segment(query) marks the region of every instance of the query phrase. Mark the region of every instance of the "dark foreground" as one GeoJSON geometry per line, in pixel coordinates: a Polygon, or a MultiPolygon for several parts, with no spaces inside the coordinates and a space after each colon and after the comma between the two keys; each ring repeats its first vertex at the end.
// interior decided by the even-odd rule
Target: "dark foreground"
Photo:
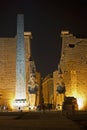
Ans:
{"type": "Polygon", "coordinates": [[[63,114],[59,111],[46,111],[44,112],[1,112],[0,115],[0,130],[86,130],[87,128],[87,112],[78,112],[74,114],[70,115],[61,115],[63,114]]]}
{"type": "Polygon", "coordinates": [[[87,111],[79,111],[75,112],[75,113],[70,115],[66,115],[67,118],[77,123],[78,124],[79,124],[81,130],[87,130],[87,111]]]}

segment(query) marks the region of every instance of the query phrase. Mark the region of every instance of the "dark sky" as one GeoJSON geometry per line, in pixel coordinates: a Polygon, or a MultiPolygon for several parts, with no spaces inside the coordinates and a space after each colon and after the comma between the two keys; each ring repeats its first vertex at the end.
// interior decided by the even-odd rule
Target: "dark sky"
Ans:
{"type": "Polygon", "coordinates": [[[46,76],[47,74],[52,72],[57,69],[57,68],[59,61],[61,49],[61,41],[60,34],[61,30],[68,30],[75,35],[83,37],[83,36],[87,37],[87,4],[86,0],[57,0],[57,2],[54,0],[49,0],[51,1],[45,0],[5,0],[1,1],[0,2],[0,37],[4,36],[8,37],[9,36],[15,36],[16,34],[17,27],[16,26],[16,18],[17,10],[21,8],[22,9],[24,10],[24,17],[25,31],[31,31],[32,33],[33,38],[31,42],[32,46],[32,51],[33,57],[35,61],[37,69],[41,74],[42,76],[46,76]]]}

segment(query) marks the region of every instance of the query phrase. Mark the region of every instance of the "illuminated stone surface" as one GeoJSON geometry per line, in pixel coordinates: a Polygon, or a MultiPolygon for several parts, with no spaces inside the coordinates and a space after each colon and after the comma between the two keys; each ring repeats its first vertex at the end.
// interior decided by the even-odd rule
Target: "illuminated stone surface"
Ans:
{"type": "Polygon", "coordinates": [[[63,74],[60,75],[58,70],[56,71],[54,71],[53,74],[54,88],[54,105],[57,110],[58,106],[58,103],[62,108],[62,106],[64,99],[65,93],[60,93],[57,91],[57,87],[60,85],[63,85],[60,83],[63,83],[63,74]]]}
{"type": "Polygon", "coordinates": [[[22,14],[18,14],[17,17],[17,43],[16,47],[17,45],[16,50],[16,92],[15,101],[17,102],[17,106],[20,102],[20,105],[25,105],[26,99],[26,78],[25,63],[25,53],[24,38],[24,15],[22,14]]]}
{"type": "Polygon", "coordinates": [[[61,57],[60,64],[63,74],[64,81],[66,88],[66,96],[73,96],[77,98],[78,102],[80,102],[80,106],[82,104],[84,107],[81,109],[87,109],[87,92],[86,94],[87,88],[87,39],[82,38],[78,38],[74,36],[68,32],[66,33],[62,32],[61,34],[62,40],[62,46],[61,57]]]}
{"type": "MultiPolygon", "coordinates": [[[[9,107],[12,103],[14,98],[15,98],[15,94],[16,80],[16,39],[17,41],[16,37],[12,37],[11,39],[11,37],[7,38],[6,37],[4,38],[0,38],[0,96],[1,94],[0,99],[0,104],[7,104],[9,107]]],[[[25,53],[26,58],[27,60],[30,54],[30,52],[28,48],[30,43],[31,33],[29,32],[28,31],[26,35],[26,31],[24,34],[25,53]]],[[[28,66],[29,64],[26,59],[26,83],[27,84],[28,83],[29,75],[27,73],[29,73],[29,68],[28,66]]],[[[26,92],[27,100],[28,98],[28,92],[27,90],[26,92]]],[[[26,88],[28,90],[27,86],[26,84],[26,88]]]]}
{"type": "MultiPolygon", "coordinates": [[[[16,77],[16,43],[17,39],[16,38],[18,37],[14,37],[10,38],[12,37],[6,38],[6,37],[4,38],[0,38],[0,103],[1,105],[6,104],[9,106],[7,107],[12,107],[12,104],[15,97],[16,77]]],[[[30,77],[29,73],[30,69],[29,66],[30,62],[28,60],[30,56],[30,44],[31,36],[31,32],[24,32],[24,38],[25,50],[26,64],[25,62],[26,66],[26,93],[27,103],[28,101],[28,82],[30,77]]],[[[36,72],[36,78],[39,85],[40,83],[40,73],[36,72]]],[[[39,87],[39,89],[37,99],[37,103],[36,103],[37,105],[40,101],[40,90],[41,91],[39,87]]]]}
{"type": "Polygon", "coordinates": [[[15,80],[16,75],[15,71],[16,61],[15,63],[16,59],[16,38],[0,38],[0,95],[1,93],[0,100],[0,104],[6,104],[10,105],[11,104],[11,100],[14,98],[15,86],[16,78],[15,80]]]}
{"type": "Polygon", "coordinates": [[[36,68],[35,63],[32,57],[33,56],[30,56],[29,61],[30,65],[29,63],[29,71],[30,69],[29,73],[30,77],[28,83],[28,88],[29,102],[29,106],[32,110],[36,105],[36,102],[39,89],[39,85],[37,84],[36,77],[36,68]]]}
{"type": "Polygon", "coordinates": [[[53,103],[54,98],[53,100],[54,95],[53,97],[54,92],[53,94],[54,91],[53,86],[53,78],[52,74],[49,74],[43,79],[42,84],[42,90],[44,101],[44,102],[46,105],[49,104],[53,104],[53,103]]]}

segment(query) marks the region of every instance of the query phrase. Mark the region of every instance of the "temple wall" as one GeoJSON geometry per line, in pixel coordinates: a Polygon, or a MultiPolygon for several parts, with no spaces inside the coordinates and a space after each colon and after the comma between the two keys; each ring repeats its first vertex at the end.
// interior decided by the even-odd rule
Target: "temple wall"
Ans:
{"type": "Polygon", "coordinates": [[[79,100],[81,100],[82,104],[84,104],[82,109],[87,109],[87,92],[86,94],[87,88],[87,77],[86,79],[87,75],[87,39],[79,38],[76,37],[71,34],[67,33],[68,34],[61,33],[62,41],[62,47],[60,63],[61,68],[64,76],[64,80],[66,87],[66,96],[74,96],[79,100]]]}
{"type": "Polygon", "coordinates": [[[0,91],[1,97],[0,102],[3,104],[7,104],[7,100],[9,100],[9,104],[10,102],[14,97],[15,87],[16,78],[15,80],[16,74],[16,70],[15,72],[16,68],[15,70],[16,66],[16,46],[15,42],[16,44],[16,39],[14,38],[0,38],[0,91]]]}
{"type": "MultiPolygon", "coordinates": [[[[11,105],[11,103],[13,100],[15,96],[15,92],[16,80],[16,37],[12,37],[14,38],[0,38],[0,105],[4,104],[11,105]]],[[[29,77],[28,74],[29,76],[28,72],[29,74],[28,64],[29,64],[27,60],[29,53],[27,47],[29,45],[27,45],[29,41],[29,37],[27,36],[25,36],[24,39],[25,43],[26,57],[26,75],[27,81],[26,81],[27,83],[29,77]]]]}

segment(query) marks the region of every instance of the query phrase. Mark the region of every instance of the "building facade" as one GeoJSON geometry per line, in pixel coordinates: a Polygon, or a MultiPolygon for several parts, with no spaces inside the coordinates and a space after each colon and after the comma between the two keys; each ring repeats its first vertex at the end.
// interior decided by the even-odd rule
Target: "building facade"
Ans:
{"type": "Polygon", "coordinates": [[[15,91],[16,75],[16,70],[15,72],[16,68],[16,38],[0,38],[0,96],[1,94],[0,100],[0,104],[3,104],[1,105],[5,104],[10,105],[15,95],[15,91]]]}
{"type": "MultiPolygon", "coordinates": [[[[14,38],[0,38],[0,71],[1,69],[0,78],[0,104],[8,104],[6,105],[11,106],[15,96],[15,91],[16,87],[15,89],[16,83],[16,37],[12,37],[14,38]]],[[[24,33],[24,39],[25,47],[26,63],[25,62],[26,66],[26,78],[27,80],[28,78],[29,78],[27,72],[28,74],[29,68],[28,70],[28,65],[29,63],[27,61],[28,55],[29,57],[29,52],[28,48],[30,39],[31,38],[31,34],[29,31],[29,35],[26,35],[26,33],[24,33]]],[[[26,79],[26,83],[27,83],[27,81],[26,79]]],[[[27,87],[27,85],[25,86],[27,87]]],[[[27,90],[27,88],[25,89],[27,90]]],[[[27,93],[27,91],[25,92],[27,93]]]]}
{"type": "MultiPolygon", "coordinates": [[[[11,108],[13,108],[13,102],[15,98],[16,84],[16,41],[17,41],[16,37],[10,38],[12,37],[6,38],[7,37],[3,38],[0,38],[0,72],[1,70],[0,75],[0,105],[6,105],[11,108]]],[[[28,94],[28,82],[30,78],[30,71],[29,64],[30,66],[29,58],[31,54],[30,44],[32,36],[31,32],[24,32],[24,37],[25,51],[25,55],[26,63],[25,61],[26,75],[26,98],[27,104],[29,99],[28,94]]],[[[39,104],[40,100],[40,93],[41,89],[40,91],[41,81],[41,77],[40,73],[36,71],[36,79],[39,86],[39,90],[40,90],[38,93],[37,100],[37,104],[39,104]]]]}
{"type": "Polygon", "coordinates": [[[54,93],[53,84],[53,76],[54,75],[50,74],[48,75],[43,79],[42,84],[42,90],[44,101],[45,106],[46,105],[49,104],[53,104],[53,99],[54,101],[53,97],[54,99],[53,94],[54,94],[53,91],[54,93]]]}
{"type": "Polygon", "coordinates": [[[69,31],[63,31],[61,32],[62,44],[61,57],[60,62],[60,66],[63,73],[63,78],[66,88],[66,96],[73,96],[78,99],[77,100],[77,101],[79,105],[79,109],[87,109],[87,92],[86,94],[87,86],[87,56],[87,39],[83,38],[78,38],[69,33],[69,31]]]}

